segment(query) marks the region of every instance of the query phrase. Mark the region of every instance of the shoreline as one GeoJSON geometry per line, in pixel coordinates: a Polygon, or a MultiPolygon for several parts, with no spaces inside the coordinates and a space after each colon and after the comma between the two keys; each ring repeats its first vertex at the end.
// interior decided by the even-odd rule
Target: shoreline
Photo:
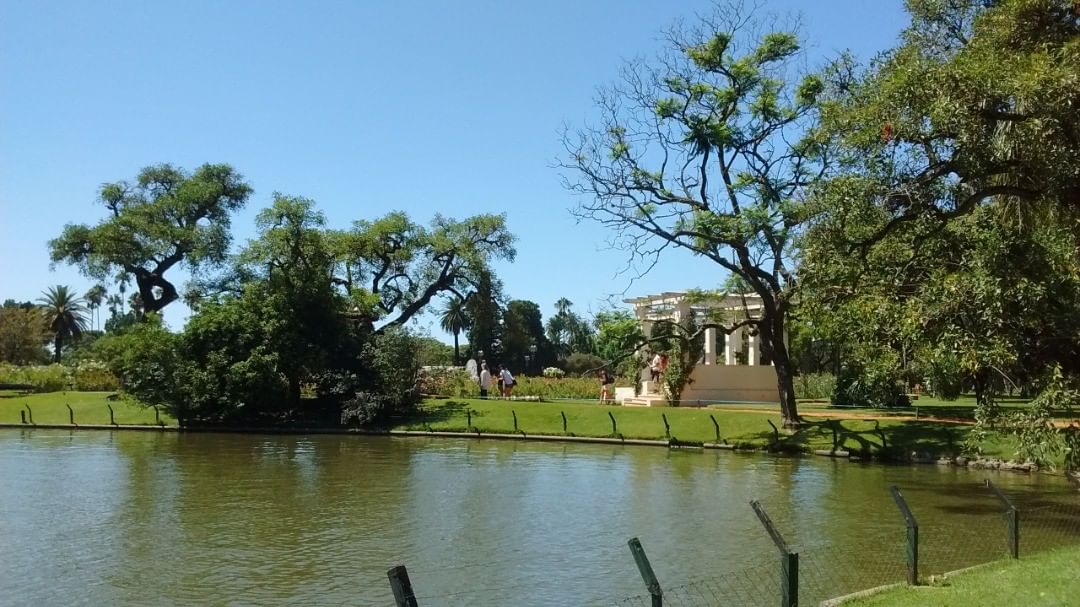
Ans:
{"type": "Polygon", "coordinates": [[[86,424],[28,424],[1,422],[0,429],[17,429],[28,430],[39,429],[195,433],[235,434],[298,435],[308,434],[403,437],[408,438],[427,437],[514,441],[559,442],[566,443],[644,446],[684,450],[719,450],[737,453],[795,457],[813,456],[858,463],[870,463],[892,465],[916,464],[946,467],[959,467],[1062,476],[1071,481],[1080,489],[1080,473],[1038,468],[1030,464],[1022,464],[996,459],[971,458],[963,456],[951,457],[922,456],[915,454],[903,459],[887,458],[843,450],[777,451],[756,447],[748,448],[733,444],[709,442],[700,443],[671,440],[641,439],[618,437],[594,437],[516,433],[496,433],[412,430],[375,430],[355,428],[312,427],[308,428],[246,427],[206,427],[182,428],[178,426],[86,424]]]}

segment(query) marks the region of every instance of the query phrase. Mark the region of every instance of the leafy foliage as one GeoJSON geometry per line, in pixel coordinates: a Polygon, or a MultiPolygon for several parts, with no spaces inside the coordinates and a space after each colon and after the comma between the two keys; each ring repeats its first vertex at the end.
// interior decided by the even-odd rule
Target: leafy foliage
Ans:
{"type": "Polygon", "coordinates": [[[47,360],[48,354],[43,345],[49,341],[49,325],[43,312],[36,307],[24,308],[14,306],[6,307],[0,308],[0,361],[20,365],[40,363],[47,360]]]}
{"type": "Polygon", "coordinates": [[[794,74],[802,47],[796,33],[780,29],[749,39],[747,32],[759,29],[742,7],[734,3],[720,7],[696,30],[669,33],[670,51],[653,63],[629,63],[621,83],[603,92],[599,100],[601,122],[565,139],[569,189],[584,198],[576,214],[611,227],[631,259],[649,266],[662,251],[675,247],[712,261],[762,299],[762,315],[751,323],[760,335],[763,354],[775,364],[783,423],[790,427],[799,423],[793,383],[794,372],[784,340],[795,281],[792,264],[796,236],[809,215],[803,202],[812,184],[829,167],[828,141],[816,130],[817,101],[826,80],[817,75],[800,78],[794,74]]]}
{"type": "Polygon", "coordinates": [[[145,312],[157,312],[178,298],[177,288],[164,275],[180,263],[195,271],[204,266],[215,266],[225,261],[230,241],[230,215],[244,205],[251,192],[250,186],[228,165],[205,164],[191,173],[167,164],[144,167],[134,183],[120,182],[104,184],[99,191],[100,202],[108,210],[108,216],[95,226],[68,224],[60,236],[49,243],[53,262],[64,262],[76,265],[85,276],[102,281],[118,275],[122,283],[134,277],[145,312]]]}

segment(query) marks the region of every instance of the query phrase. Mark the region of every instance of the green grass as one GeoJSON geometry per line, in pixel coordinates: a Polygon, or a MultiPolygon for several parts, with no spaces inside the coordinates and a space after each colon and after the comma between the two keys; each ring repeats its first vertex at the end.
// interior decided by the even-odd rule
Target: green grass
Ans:
{"type": "MultiPolygon", "coordinates": [[[[397,425],[396,429],[416,430],[469,431],[466,410],[472,411],[472,427],[486,433],[514,433],[513,414],[517,414],[518,430],[527,434],[564,435],[560,411],[567,416],[567,435],[586,437],[609,437],[613,435],[609,411],[616,420],[618,433],[626,438],[663,440],[667,438],[662,415],[666,415],[672,438],[689,442],[714,442],[716,438],[710,415],[719,423],[721,441],[749,448],[771,448],[782,451],[801,452],[833,449],[833,423],[837,430],[837,445],[839,449],[870,454],[905,455],[913,451],[938,455],[958,455],[969,428],[961,425],[921,421],[882,420],[879,424],[869,420],[830,420],[809,416],[800,431],[792,433],[781,432],[777,442],[768,421],[780,426],[780,419],[775,405],[754,406],[761,411],[737,411],[722,407],[708,408],[639,408],[600,406],[594,403],[567,401],[556,403],[516,402],[469,399],[427,400],[422,416],[397,425]]],[[[1005,441],[986,445],[986,456],[1008,458],[1012,449],[1005,441]]]]}
{"type": "Polygon", "coordinates": [[[1070,547],[1042,553],[1016,561],[1002,561],[942,579],[934,579],[924,587],[901,587],[868,597],[844,602],[843,607],[972,607],[988,605],[1020,605],[1028,607],[1075,605],[1080,597],[1080,547],[1070,547]]]}
{"type": "MultiPolygon", "coordinates": [[[[144,406],[133,400],[122,398],[112,401],[106,400],[111,392],[58,392],[24,395],[11,392],[0,392],[0,423],[17,423],[21,421],[19,410],[25,411],[25,405],[29,405],[32,412],[33,420],[36,424],[69,424],[69,413],[65,404],[70,405],[75,414],[75,423],[89,425],[110,423],[108,405],[112,406],[116,423],[124,425],[155,425],[155,417],[153,409],[144,406]]],[[[161,421],[167,425],[177,425],[173,418],[162,412],[161,421]]]]}
{"type": "MultiPolygon", "coordinates": [[[[665,440],[667,436],[662,417],[667,416],[671,438],[688,442],[714,442],[716,438],[710,415],[715,418],[720,427],[721,442],[748,448],[770,448],[777,451],[798,452],[833,449],[833,424],[837,430],[837,448],[851,452],[896,457],[916,452],[934,455],[959,455],[969,427],[928,421],[883,420],[878,424],[868,420],[830,420],[825,417],[805,417],[806,422],[797,433],[781,432],[777,442],[767,420],[780,425],[777,405],[733,405],[707,408],[639,408],[598,406],[595,401],[565,401],[553,403],[517,402],[471,399],[427,400],[423,416],[396,425],[395,429],[469,431],[466,410],[472,410],[472,427],[486,433],[514,433],[513,413],[517,413],[519,430],[527,434],[564,435],[560,411],[567,416],[567,435],[583,437],[613,437],[609,411],[616,420],[618,434],[625,438],[665,440]]],[[[0,423],[20,423],[20,412],[29,404],[36,424],[68,424],[67,404],[71,404],[77,424],[109,424],[108,404],[113,406],[117,424],[150,425],[155,423],[154,411],[128,399],[107,401],[108,392],[60,392],[26,395],[0,391],[0,423]]],[[[1006,439],[997,439],[984,445],[985,456],[1009,459],[1013,456],[1012,444],[1006,439]]],[[[888,412],[863,409],[831,409],[824,405],[805,403],[799,409],[805,412],[879,414],[888,412]]],[[[175,419],[162,412],[161,419],[166,425],[176,425],[175,419]]]]}

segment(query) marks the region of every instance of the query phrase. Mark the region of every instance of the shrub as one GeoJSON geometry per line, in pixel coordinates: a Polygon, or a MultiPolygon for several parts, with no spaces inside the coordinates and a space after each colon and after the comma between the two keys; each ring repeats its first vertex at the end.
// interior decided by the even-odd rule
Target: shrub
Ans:
{"type": "Polygon", "coordinates": [[[551,379],[557,379],[561,378],[565,375],[565,371],[557,367],[548,367],[542,370],[543,377],[551,379]]]}
{"type": "Polygon", "coordinates": [[[426,367],[420,370],[419,381],[419,389],[422,394],[447,396],[460,398],[477,397],[479,393],[479,386],[477,381],[464,369],[456,367],[426,367]]]}
{"type": "Polygon", "coordinates": [[[541,377],[528,377],[522,376],[515,378],[517,382],[514,388],[514,394],[524,396],[537,396],[543,399],[597,399],[600,391],[600,383],[598,378],[588,377],[554,379],[541,377]]]}
{"type": "Polygon", "coordinates": [[[830,399],[834,394],[836,386],[836,379],[834,375],[830,373],[810,373],[798,375],[795,379],[795,388],[797,397],[801,399],[813,399],[817,400],[826,399],[830,399]]]}
{"type": "Polygon", "coordinates": [[[108,368],[104,363],[96,361],[86,361],[81,363],[73,369],[75,389],[82,391],[115,391],[119,389],[120,383],[118,379],[108,368]]]}
{"type": "Polygon", "coordinates": [[[54,392],[67,390],[74,387],[74,378],[71,369],[58,364],[50,365],[26,366],[0,365],[0,383],[28,384],[33,386],[36,392],[54,392]]]}
{"type": "Polygon", "coordinates": [[[877,366],[860,369],[844,368],[836,379],[836,385],[832,398],[832,406],[887,407],[902,407],[910,404],[907,396],[895,373],[877,366]]]}
{"type": "Polygon", "coordinates": [[[578,376],[593,370],[598,369],[604,365],[605,361],[599,357],[585,353],[573,353],[566,358],[563,362],[563,366],[568,374],[578,376]]]}

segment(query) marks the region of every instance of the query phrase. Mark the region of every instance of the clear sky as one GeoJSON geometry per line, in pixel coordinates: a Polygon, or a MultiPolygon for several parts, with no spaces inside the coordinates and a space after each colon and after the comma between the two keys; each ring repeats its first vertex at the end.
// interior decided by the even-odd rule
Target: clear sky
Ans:
{"type": "MultiPolygon", "coordinates": [[[[68,284],[83,293],[92,283],[67,266],[50,270],[46,243],[68,222],[97,222],[104,210],[93,202],[100,183],[133,178],[141,167],[166,161],[190,169],[206,162],[228,162],[256,188],[247,208],[233,220],[237,245],[253,233],[253,218],[275,191],[314,198],[335,228],[401,208],[424,223],[436,212],[457,217],[483,212],[505,212],[518,241],[517,262],[496,266],[509,297],[537,301],[547,317],[559,297],[568,297],[580,312],[595,312],[626,296],[719,285],[725,277],[716,267],[683,255],[669,255],[642,280],[615,275],[625,262],[624,253],[606,250],[607,231],[594,224],[577,224],[569,211],[576,199],[562,188],[554,162],[562,151],[559,134],[563,124],[579,125],[590,116],[595,88],[613,81],[623,60],[657,53],[660,32],[672,23],[710,10],[711,2],[695,0],[395,1],[312,2],[262,1],[0,1],[0,298],[35,299],[50,284],[68,284]]],[[[901,0],[764,0],[765,12],[800,16],[815,65],[845,49],[864,59],[893,45],[906,21],[901,0]]],[[[181,303],[167,308],[168,323],[179,328],[188,314],[181,303]]]]}

